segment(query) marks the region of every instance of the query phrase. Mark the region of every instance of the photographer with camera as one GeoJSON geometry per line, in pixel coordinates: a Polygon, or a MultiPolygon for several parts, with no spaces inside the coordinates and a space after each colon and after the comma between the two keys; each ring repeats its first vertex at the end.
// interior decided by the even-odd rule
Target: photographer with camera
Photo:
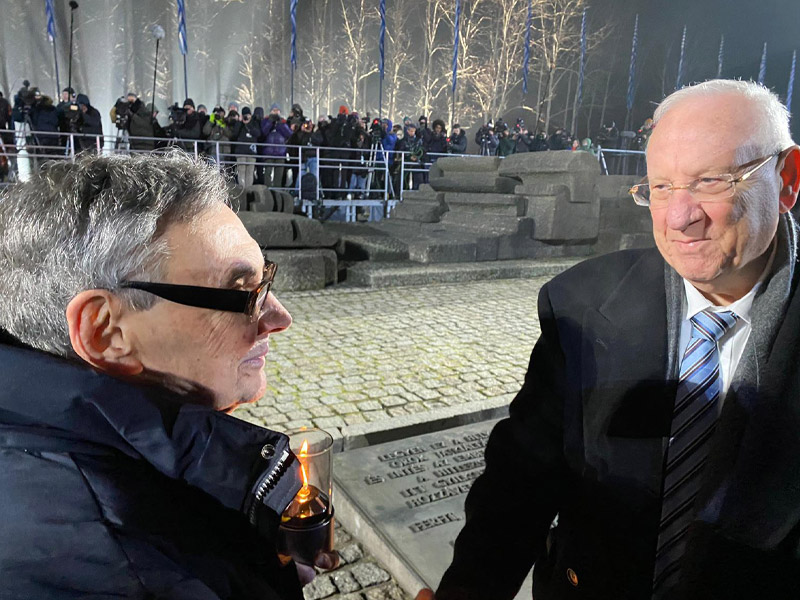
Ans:
{"type": "Polygon", "coordinates": [[[498,118],[496,125],[496,131],[498,143],[495,154],[502,157],[510,156],[516,152],[516,140],[512,135],[507,126],[508,125],[498,118]]]}
{"type": "Polygon", "coordinates": [[[550,150],[571,150],[573,139],[571,133],[562,128],[558,128],[549,138],[549,146],[550,150]]]}
{"type": "Polygon", "coordinates": [[[532,150],[535,145],[535,138],[529,131],[525,125],[523,118],[518,118],[515,125],[513,137],[515,141],[515,152],[517,153],[534,151],[532,150]]]}
{"type": "MultiPolygon", "coordinates": [[[[79,108],[81,118],[81,122],[79,132],[83,135],[74,137],[75,141],[75,151],[92,150],[97,152],[97,138],[92,136],[99,136],[102,138],[103,133],[101,116],[99,112],[95,107],[91,106],[88,96],[84,94],[77,94],[76,103],[79,108]]],[[[100,142],[101,148],[103,142],[101,138],[100,142]]]]}
{"type": "MultiPolygon", "coordinates": [[[[406,153],[404,158],[406,170],[411,171],[411,179],[412,183],[410,189],[417,190],[423,181],[423,173],[422,169],[425,161],[425,151],[422,139],[417,135],[416,126],[411,122],[406,128],[406,133],[402,140],[398,143],[396,148],[398,152],[406,153]]],[[[405,185],[406,182],[397,182],[405,185]]],[[[400,189],[398,184],[395,189],[400,189]]]]}
{"type": "Polygon", "coordinates": [[[203,139],[209,142],[205,145],[205,153],[213,160],[221,164],[226,161],[226,155],[230,153],[230,145],[222,142],[229,140],[228,119],[226,117],[224,108],[220,106],[215,106],[209,119],[203,127],[202,132],[203,139]]]}
{"type": "MultiPolygon", "coordinates": [[[[348,150],[354,146],[358,133],[358,114],[350,115],[346,106],[342,105],[339,109],[338,115],[331,123],[328,138],[332,149],[329,154],[334,161],[334,168],[329,170],[333,173],[333,187],[339,190],[347,189],[349,183],[350,173],[350,163],[346,161],[352,160],[352,154],[348,150]]],[[[334,192],[334,197],[344,197],[344,191],[334,192]]]]}
{"type": "Polygon", "coordinates": [[[451,135],[446,139],[447,153],[452,154],[465,154],[467,147],[466,131],[462,129],[460,125],[457,123],[452,126],[451,135]]]}
{"type": "Polygon", "coordinates": [[[618,148],[619,144],[619,132],[614,121],[603,124],[595,139],[600,147],[613,149],[618,148]]]}
{"type": "Polygon", "coordinates": [[[480,156],[491,156],[495,155],[498,143],[498,139],[495,133],[493,121],[489,120],[486,124],[480,127],[475,136],[475,142],[480,146],[480,156]]]}
{"type": "Polygon", "coordinates": [[[54,156],[62,154],[60,145],[58,119],[57,111],[52,98],[41,94],[38,88],[30,87],[29,81],[25,80],[22,87],[16,95],[12,115],[14,121],[27,124],[29,131],[27,143],[30,144],[29,153],[54,156]]]}
{"type": "Polygon", "coordinates": [[[261,153],[269,163],[265,165],[266,169],[265,177],[267,185],[276,188],[283,187],[284,183],[286,150],[286,144],[292,132],[285,120],[280,117],[280,107],[277,103],[273,103],[270,109],[270,113],[262,122],[261,128],[263,141],[266,145],[261,147],[261,153]]]}
{"type": "MultiPolygon", "coordinates": [[[[195,149],[194,141],[202,139],[202,132],[200,116],[195,110],[195,106],[192,98],[187,98],[181,107],[176,103],[169,107],[169,118],[170,124],[165,131],[166,135],[174,139],[187,140],[180,144],[176,145],[189,152],[194,153],[195,149]]],[[[202,145],[199,145],[198,151],[203,150],[202,145]]]]}
{"type": "Polygon", "coordinates": [[[159,112],[151,102],[146,105],[142,104],[140,109],[131,113],[129,130],[132,137],[130,144],[131,150],[143,152],[150,151],[162,146],[164,142],[151,139],[136,139],[139,138],[162,138],[166,137],[166,133],[157,120],[157,116],[159,112]]]}

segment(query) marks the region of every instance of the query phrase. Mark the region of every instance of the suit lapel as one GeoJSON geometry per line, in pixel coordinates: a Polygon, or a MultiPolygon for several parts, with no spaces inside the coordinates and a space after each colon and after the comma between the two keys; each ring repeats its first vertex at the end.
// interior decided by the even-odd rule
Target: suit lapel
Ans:
{"type": "Polygon", "coordinates": [[[667,329],[664,263],[659,254],[654,251],[645,254],[631,268],[627,274],[598,310],[589,310],[584,314],[582,360],[584,442],[587,462],[594,465],[601,477],[639,481],[654,493],[660,493],[664,440],[669,432],[675,385],[667,382],[667,329]]]}

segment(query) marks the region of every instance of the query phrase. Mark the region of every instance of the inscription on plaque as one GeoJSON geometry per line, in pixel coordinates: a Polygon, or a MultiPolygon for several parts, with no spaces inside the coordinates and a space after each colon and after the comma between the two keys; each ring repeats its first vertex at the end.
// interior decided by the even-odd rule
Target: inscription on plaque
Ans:
{"type": "Polygon", "coordinates": [[[376,552],[377,556],[390,552],[397,557],[417,579],[435,588],[452,558],[453,543],[464,522],[464,499],[474,481],[484,470],[484,450],[495,421],[488,421],[340,453],[334,457],[335,502],[347,501],[358,514],[361,524],[377,533],[385,546],[376,552]]]}
{"type": "MultiPolygon", "coordinates": [[[[484,470],[484,450],[495,421],[487,421],[344,452],[334,457],[335,502],[338,512],[345,502],[349,511],[341,510],[342,518],[348,511],[355,515],[352,522],[342,521],[361,540],[373,540],[372,552],[388,566],[394,564],[394,576],[409,589],[420,583],[435,588],[451,560],[455,538],[463,526],[465,497],[474,481],[484,470]],[[396,557],[398,561],[389,561],[389,555],[396,557]]],[[[517,598],[531,598],[531,583],[529,578],[517,598]]],[[[408,589],[412,596],[418,590],[408,589]]]]}

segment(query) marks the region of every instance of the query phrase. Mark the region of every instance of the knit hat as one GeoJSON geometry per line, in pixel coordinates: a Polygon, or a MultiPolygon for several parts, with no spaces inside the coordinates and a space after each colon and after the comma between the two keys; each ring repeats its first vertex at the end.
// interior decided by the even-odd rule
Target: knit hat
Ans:
{"type": "Polygon", "coordinates": [[[195,108],[195,104],[193,100],[190,98],[186,98],[183,104],[183,107],[190,106],[193,108],[195,108]]]}
{"type": "Polygon", "coordinates": [[[457,124],[453,124],[452,129],[461,128],[460,124],[456,123],[457,124]]]}
{"type": "Polygon", "coordinates": [[[276,110],[280,111],[280,105],[276,103],[273,103],[270,107],[270,111],[276,110]]]}
{"type": "Polygon", "coordinates": [[[244,117],[246,115],[252,115],[250,107],[244,106],[241,111],[241,115],[244,117]]]}
{"type": "Polygon", "coordinates": [[[412,118],[409,116],[405,116],[403,119],[403,123],[406,124],[412,122],[412,118]]]}
{"type": "Polygon", "coordinates": [[[349,112],[348,108],[344,105],[340,105],[338,112],[338,114],[343,115],[341,114],[347,115],[349,112]]]}
{"type": "Polygon", "coordinates": [[[199,104],[197,107],[197,109],[198,113],[201,109],[206,111],[208,110],[205,104],[199,104]]]}
{"type": "Polygon", "coordinates": [[[228,103],[228,109],[229,111],[234,110],[238,112],[239,108],[239,104],[234,101],[232,101],[228,103]]]}

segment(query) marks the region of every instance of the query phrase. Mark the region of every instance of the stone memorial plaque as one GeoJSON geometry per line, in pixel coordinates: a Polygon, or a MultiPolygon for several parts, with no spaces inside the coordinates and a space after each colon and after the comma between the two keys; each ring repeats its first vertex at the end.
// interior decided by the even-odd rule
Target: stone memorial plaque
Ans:
{"type": "MultiPolygon", "coordinates": [[[[343,452],[334,457],[334,501],[337,517],[389,570],[401,586],[412,595],[425,586],[435,589],[451,560],[454,541],[463,526],[465,497],[473,482],[484,470],[484,449],[496,420],[477,423],[343,452]]],[[[530,573],[517,598],[531,599],[531,580],[530,573]]]]}

